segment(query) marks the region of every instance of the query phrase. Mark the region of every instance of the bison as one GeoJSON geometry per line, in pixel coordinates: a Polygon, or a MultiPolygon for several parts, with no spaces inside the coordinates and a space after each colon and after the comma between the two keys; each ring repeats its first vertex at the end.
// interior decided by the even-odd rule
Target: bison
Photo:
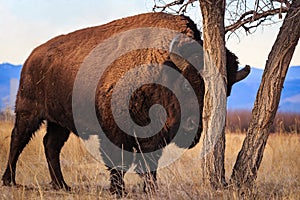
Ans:
{"type": "MultiPolygon", "coordinates": [[[[121,55],[106,67],[97,83],[93,100],[84,94],[89,87],[84,82],[78,85],[77,91],[82,92],[81,98],[75,99],[92,101],[95,110],[97,119],[104,133],[99,136],[102,157],[110,173],[111,193],[121,195],[124,190],[123,176],[133,162],[136,166],[136,171],[140,174],[145,176],[145,191],[147,184],[151,188],[155,187],[157,165],[162,153],[161,149],[172,142],[183,148],[191,148],[198,143],[202,130],[202,117],[204,90],[204,82],[202,76],[192,64],[185,59],[171,53],[167,49],[145,48],[129,51],[121,55]],[[159,114],[154,117],[161,128],[156,134],[142,137],[125,120],[126,131],[118,126],[113,113],[122,114],[123,110],[119,108],[122,97],[115,94],[115,111],[112,102],[115,88],[126,73],[135,68],[140,69],[139,73],[130,76],[122,83],[139,83],[147,78],[147,73],[151,74],[153,84],[147,83],[134,90],[129,97],[128,109],[131,120],[142,127],[151,124],[154,118],[150,116],[152,106],[158,104],[164,107],[163,120],[159,114]],[[188,97],[191,92],[196,96],[196,102],[188,97]],[[181,103],[174,92],[183,96],[181,103]],[[121,155],[119,150],[134,153],[121,155]],[[170,77],[168,69],[177,73],[170,77]],[[185,110],[181,111],[181,105],[185,105],[185,110]],[[171,90],[163,85],[173,86],[171,90]],[[188,138],[191,142],[186,142],[188,138]]],[[[86,131],[90,133],[96,131],[93,127],[89,127],[89,117],[79,115],[79,120],[75,124],[74,109],[74,86],[78,72],[92,51],[100,44],[106,41],[111,37],[127,31],[144,28],[157,28],[182,34],[202,44],[201,35],[193,21],[187,17],[162,13],[146,13],[113,21],[104,25],[84,29],[56,37],[36,48],[27,59],[22,70],[15,110],[16,116],[14,127],[12,131],[10,149],[7,167],[2,178],[3,184],[7,186],[16,184],[15,178],[16,166],[19,155],[41,124],[46,121],[47,127],[43,142],[53,187],[71,190],[64,180],[61,170],[59,157],[61,149],[72,131],[77,136],[86,131]],[[85,128],[78,129],[77,124],[85,128]]],[[[227,90],[229,96],[232,85],[246,77],[250,71],[248,66],[238,72],[238,60],[234,54],[227,50],[227,90]]],[[[112,51],[102,50],[108,57],[112,51]]],[[[134,35],[132,41],[124,41],[130,43],[136,44],[134,35]]],[[[88,77],[87,81],[93,81],[96,77],[88,77]]],[[[85,112],[85,108],[79,107],[79,112],[85,112]]],[[[171,41],[165,38],[165,43],[170,45],[171,41]]],[[[144,37],[142,43],[149,38],[144,37]]],[[[164,35],[160,36],[164,41],[164,35]]]]}

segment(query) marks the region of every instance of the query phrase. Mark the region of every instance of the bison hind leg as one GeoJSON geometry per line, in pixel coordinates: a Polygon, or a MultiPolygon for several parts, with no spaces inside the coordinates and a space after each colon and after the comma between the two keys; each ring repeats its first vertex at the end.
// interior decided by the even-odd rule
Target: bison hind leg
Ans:
{"type": "Polygon", "coordinates": [[[126,195],[125,188],[124,178],[125,172],[122,170],[121,170],[114,168],[109,168],[110,174],[110,190],[111,194],[116,194],[118,198],[120,197],[124,197],[126,195]]]}
{"type": "Polygon", "coordinates": [[[16,166],[18,158],[21,153],[30,140],[35,131],[38,130],[42,122],[42,118],[37,117],[36,113],[35,113],[31,111],[26,111],[28,112],[16,112],[16,115],[15,124],[11,135],[10,150],[7,167],[2,178],[3,184],[7,186],[14,185],[16,185],[15,176],[16,166]]]}
{"type": "Polygon", "coordinates": [[[161,156],[161,154],[160,152],[156,153],[158,152],[154,153],[150,153],[146,155],[145,154],[137,159],[136,161],[137,163],[136,171],[144,180],[144,192],[149,194],[154,193],[157,189],[157,175],[158,161],[161,156]]]}
{"type": "Polygon", "coordinates": [[[43,141],[46,157],[50,174],[52,180],[51,183],[55,190],[56,189],[64,189],[68,191],[71,189],[66,183],[64,180],[61,170],[59,155],[64,144],[67,140],[69,136],[70,132],[69,130],[57,124],[52,122],[48,122],[47,127],[47,132],[45,136],[44,137],[43,141]]]}

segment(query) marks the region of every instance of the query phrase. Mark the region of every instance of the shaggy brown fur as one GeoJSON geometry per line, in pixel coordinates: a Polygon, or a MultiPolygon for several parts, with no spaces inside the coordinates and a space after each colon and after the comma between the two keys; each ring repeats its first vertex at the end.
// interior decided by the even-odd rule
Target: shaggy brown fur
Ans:
{"type": "MultiPolygon", "coordinates": [[[[44,139],[45,152],[48,163],[53,186],[59,188],[71,189],[64,181],[60,168],[59,159],[60,151],[70,132],[78,133],[74,125],[72,109],[72,94],[75,78],[80,66],[88,54],[100,43],[117,33],[138,28],[153,27],[165,28],[182,33],[200,42],[200,33],[193,22],[185,16],[177,16],[161,13],[147,13],[114,21],[104,25],[83,29],[69,34],[56,37],[36,48],[25,62],[22,72],[16,105],[16,119],[11,138],[11,145],[7,168],[2,178],[4,185],[15,185],[15,173],[18,157],[34,133],[39,127],[43,120],[47,121],[47,133],[44,139]]],[[[157,134],[149,138],[135,138],[124,133],[116,124],[112,116],[110,100],[115,85],[125,72],[133,67],[153,63],[166,64],[181,73],[190,83],[197,96],[199,110],[195,110],[189,99],[185,100],[184,104],[189,105],[188,109],[192,116],[183,117],[193,117],[194,113],[202,113],[203,104],[204,84],[203,79],[191,65],[183,70],[170,61],[168,52],[154,49],[144,49],[127,53],[116,60],[107,68],[98,85],[96,96],[96,110],[99,121],[106,135],[116,146],[121,147],[128,151],[151,152],[161,148],[171,142],[174,138],[180,123],[180,106],[174,95],[167,89],[158,85],[146,85],[135,91],[131,98],[129,111],[134,122],[142,126],[149,123],[148,110],[154,104],[161,104],[166,108],[167,120],[162,130],[157,134]]],[[[122,159],[111,150],[105,147],[106,144],[101,144],[104,159],[111,173],[111,192],[121,194],[124,188],[123,173],[131,163],[119,163],[122,159]],[[116,167],[111,167],[111,159],[116,163],[116,167]],[[119,164],[123,164],[120,169],[119,164]]],[[[139,163],[138,173],[146,174],[146,179],[154,188],[156,177],[156,170],[148,171],[146,165],[150,165],[156,169],[161,153],[157,153],[150,158],[146,158],[146,164],[139,163]]],[[[232,85],[236,81],[238,63],[235,55],[227,51],[227,68],[229,84],[229,92],[232,85]]],[[[184,144],[184,134],[174,141],[179,147],[190,148],[198,143],[202,130],[202,123],[200,119],[197,132],[192,144],[184,144]]],[[[175,78],[170,79],[163,71],[159,71],[158,78],[175,85],[175,89],[184,93],[182,80],[175,78]]],[[[131,157],[125,160],[132,161],[131,157]]]]}

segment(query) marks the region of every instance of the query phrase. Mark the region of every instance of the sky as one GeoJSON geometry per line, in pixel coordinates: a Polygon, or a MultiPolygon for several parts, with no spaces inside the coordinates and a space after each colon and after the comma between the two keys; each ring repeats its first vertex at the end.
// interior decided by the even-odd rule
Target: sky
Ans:
{"type": "MultiPolygon", "coordinates": [[[[52,38],[58,35],[65,34],[79,29],[103,24],[113,20],[129,16],[152,11],[153,0],[0,0],[0,63],[7,62],[15,64],[23,64],[34,48],[52,38]]],[[[241,65],[249,64],[251,66],[258,68],[263,68],[265,64],[269,53],[275,40],[281,24],[277,24],[260,28],[252,35],[239,34],[239,37],[232,36],[227,42],[227,47],[239,57],[241,65]]],[[[298,44],[290,66],[300,65],[300,48],[298,44]]],[[[195,22],[200,24],[199,17],[199,6],[195,6],[190,12],[192,18],[195,22]]]]}

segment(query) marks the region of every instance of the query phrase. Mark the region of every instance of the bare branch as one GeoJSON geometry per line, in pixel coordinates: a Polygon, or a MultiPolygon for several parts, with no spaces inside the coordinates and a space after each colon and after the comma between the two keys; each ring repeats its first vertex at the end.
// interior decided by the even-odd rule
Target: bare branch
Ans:
{"type": "Polygon", "coordinates": [[[179,14],[183,14],[187,11],[187,7],[190,5],[192,5],[192,3],[198,1],[196,0],[175,0],[169,3],[164,3],[163,1],[159,0],[159,1],[161,5],[158,5],[156,0],[154,0],[155,4],[153,8],[153,11],[156,11],[163,12],[167,10],[171,10],[171,11],[176,13],[179,14]],[[179,9],[178,7],[174,8],[175,6],[179,6],[179,9]]]}
{"type": "MultiPolygon", "coordinates": [[[[225,33],[227,33],[229,31],[233,32],[234,31],[241,27],[245,27],[245,24],[260,20],[261,22],[256,24],[258,25],[256,26],[252,26],[247,28],[252,28],[256,27],[260,25],[262,21],[261,20],[265,21],[265,18],[266,20],[268,16],[272,16],[276,14],[282,13],[286,13],[288,10],[288,8],[284,7],[281,8],[279,8],[262,12],[263,13],[257,13],[257,12],[253,10],[246,12],[243,14],[241,16],[236,22],[230,25],[225,28],[225,33]],[[252,16],[248,17],[246,17],[250,15],[252,16]]],[[[247,33],[249,30],[245,29],[247,33]]]]}
{"type": "Polygon", "coordinates": [[[159,11],[165,11],[166,9],[176,5],[182,5],[184,2],[184,0],[176,0],[178,1],[174,1],[170,3],[160,6],[156,4],[155,5],[153,9],[153,11],[156,11],[156,9],[162,9],[159,11]]]}
{"type": "MultiPolygon", "coordinates": [[[[226,7],[226,15],[228,16],[227,23],[228,26],[225,27],[225,33],[233,32],[240,28],[243,28],[247,34],[255,31],[257,27],[266,24],[267,21],[271,20],[272,16],[278,14],[280,19],[282,18],[282,14],[287,12],[291,4],[291,0],[255,0],[249,3],[249,1],[245,0],[228,0],[226,7]]],[[[153,11],[174,13],[175,14],[186,14],[188,11],[188,6],[193,6],[193,3],[199,1],[205,1],[203,0],[154,0],[154,4],[153,11]]]]}

